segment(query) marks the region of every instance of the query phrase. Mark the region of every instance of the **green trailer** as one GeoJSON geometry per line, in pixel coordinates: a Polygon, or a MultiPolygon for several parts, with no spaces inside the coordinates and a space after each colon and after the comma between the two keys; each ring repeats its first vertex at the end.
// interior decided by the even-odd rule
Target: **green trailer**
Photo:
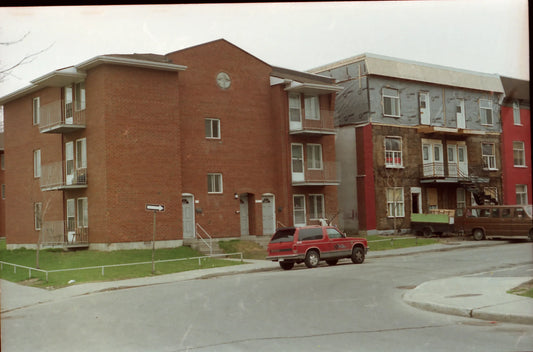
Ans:
{"type": "Polygon", "coordinates": [[[430,237],[434,235],[441,235],[445,233],[451,233],[455,232],[454,219],[454,210],[443,210],[438,213],[424,214],[411,214],[411,230],[418,236],[430,237]]]}

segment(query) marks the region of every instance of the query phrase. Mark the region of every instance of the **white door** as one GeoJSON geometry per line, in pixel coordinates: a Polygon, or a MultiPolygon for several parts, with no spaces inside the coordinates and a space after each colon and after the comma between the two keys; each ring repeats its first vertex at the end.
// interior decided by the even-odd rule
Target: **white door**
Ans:
{"type": "Polygon", "coordinates": [[[73,122],[73,105],[72,88],[70,87],[65,87],[65,123],[68,124],[72,124],[73,122]]]}
{"type": "Polygon", "coordinates": [[[275,231],[275,202],[274,195],[262,195],[262,209],[263,231],[263,235],[273,235],[275,231]]]}
{"type": "Polygon", "coordinates": [[[422,145],[423,171],[424,176],[437,177],[445,176],[444,175],[443,148],[441,144],[434,143],[434,141],[426,140],[422,145]]]}
{"type": "Polygon", "coordinates": [[[75,231],[76,227],[75,216],[75,199],[67,199],[67,232],[67,239],[69,243],[71,243],[75,241],[75,231]]]}
{"type": "Polygon", "coordinates": [[[419,95],[419,99],[420,119],[420,123],[425,125],[429,125],[430,123],[430,105],[429,103],[430,101],[428,92],[420,92],[419,95]]]}
{"type": "Polygon", "coordinates": [[[299,94],[290,94],[289,97],[289,116],[290,126],[289,126],[291,131],[296,130],[301,130],[302,128],[301,104],[301,99],[299,94]]]}
{"type": "Polygon", "coordinates": [[[74,182],[74,149],[73,142],[67,142],[65,145],[65,151],[66,163],[65,167],[66,177],[66,185],[72,185],[74,182]]]}
{"type": "Polygon", "coordinates": [[[456,112],[457,128],[461,128],[462,129],[466,128],[466,123],[464,109],[464,100],[462,99],[458,99],[457,102],[456,112]]]}
{"type": "Polygon", "coordinates": [[[195,230],[194,197],[193,195],[182,195],[182,208],[183,234],[183,238],[195,238],[195,230]]]}
{"type": "Polygon", "coordinates": [[[292,171],[292,182],[302,182],[305,180],[304,171],[304,163],[303,144],[291,144],[291,155],[292,163],[291,167],[292,171]]]}
{"type": "Polygon", "coordinates": [[[453,144],[447,146],[448,169],[448,176],[453,177],[458,177],[458,173],[457,152],[457,146],[453,144]]]}
{"type": "Polygon", "coordinates": [[[294,226],[298,227],[299,226],[305,226],[306,224],[306,215],[305,196],[303,195],[294,195],[293,198],[293,220],[294,226]]]}
{"type": "Polygon", "coordinates": [[[435,175],[438,176],[444,176],[444,169],[443,152],[443,148],[442,144],[434,144],[432,145],[434,154],[433,152],[435,171],[435,175]]]}
{"type": "Polygon", "coordinates": [[[245,236],[249,235],[249,219],[248,204],[249,206],[248,198],[248,194],[243,194],[239,196],[240,204],[240,222],[241,236],[245,236]]]}
{"type": "Polygon", "coordinates": [[[458,163],[459,173],[460,177],[468,177],[468,164],[467,153],[467,149],[466,145],[462,145],[458,146],[458,163]]]}

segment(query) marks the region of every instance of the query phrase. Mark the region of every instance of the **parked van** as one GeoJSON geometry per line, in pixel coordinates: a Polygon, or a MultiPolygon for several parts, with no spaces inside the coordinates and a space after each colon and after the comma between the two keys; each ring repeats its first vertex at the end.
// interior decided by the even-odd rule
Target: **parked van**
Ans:
{"type": "Polygon", "coordinates": [[[456,212],[455,227],[457,231],[463,231],[465,235],[472,235],[475,240],[482,240],[491,237],[526,237],[533,242],[533,228],[532,205],[486,205],[482,206],[472,206],[461,209],[456,212]]]}

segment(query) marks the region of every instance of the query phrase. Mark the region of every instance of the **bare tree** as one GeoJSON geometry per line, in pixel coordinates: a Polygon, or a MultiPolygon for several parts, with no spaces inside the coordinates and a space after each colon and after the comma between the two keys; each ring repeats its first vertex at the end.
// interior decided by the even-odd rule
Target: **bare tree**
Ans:
{"type": "MultiPolygon", "coordinates": [[[[5,66],[4,65],[0,66],[0,82],[2,82],[9,76],[10,76],[15,69],[23,65],[33,62],[37,57],[39,55],[51,48],[55,44],[53,43],[48,47],[30,54],[26,55],[17,61],[16,63],[5,66]]],[[[6,47],[18,44],[25,40],[30,34],[30,32],[27,32],[20,38],[16,40],[7,42],[0,42],[0,46],[6,47]]]]}

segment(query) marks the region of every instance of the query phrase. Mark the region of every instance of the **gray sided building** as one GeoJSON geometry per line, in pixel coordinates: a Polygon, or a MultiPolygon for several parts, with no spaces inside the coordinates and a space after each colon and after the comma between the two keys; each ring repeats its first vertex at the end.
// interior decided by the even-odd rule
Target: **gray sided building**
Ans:
{"type": "Polygon", "coordinates": [[[336,150],[342,169],[339,191],[340,224],[346,232],[378,233],[410,229],[410,214],[434,212],[443,209],[455,209],[479,202],[498,202],[502,193],[500,151],[500,135],[502,131],[499,108],[504,91],[498,75],[479,73],[370,54],[364,54],[314,69],[310,72],[335,78],[344,89],[336,95],[335,125],[337,130],[336,150]]]}

